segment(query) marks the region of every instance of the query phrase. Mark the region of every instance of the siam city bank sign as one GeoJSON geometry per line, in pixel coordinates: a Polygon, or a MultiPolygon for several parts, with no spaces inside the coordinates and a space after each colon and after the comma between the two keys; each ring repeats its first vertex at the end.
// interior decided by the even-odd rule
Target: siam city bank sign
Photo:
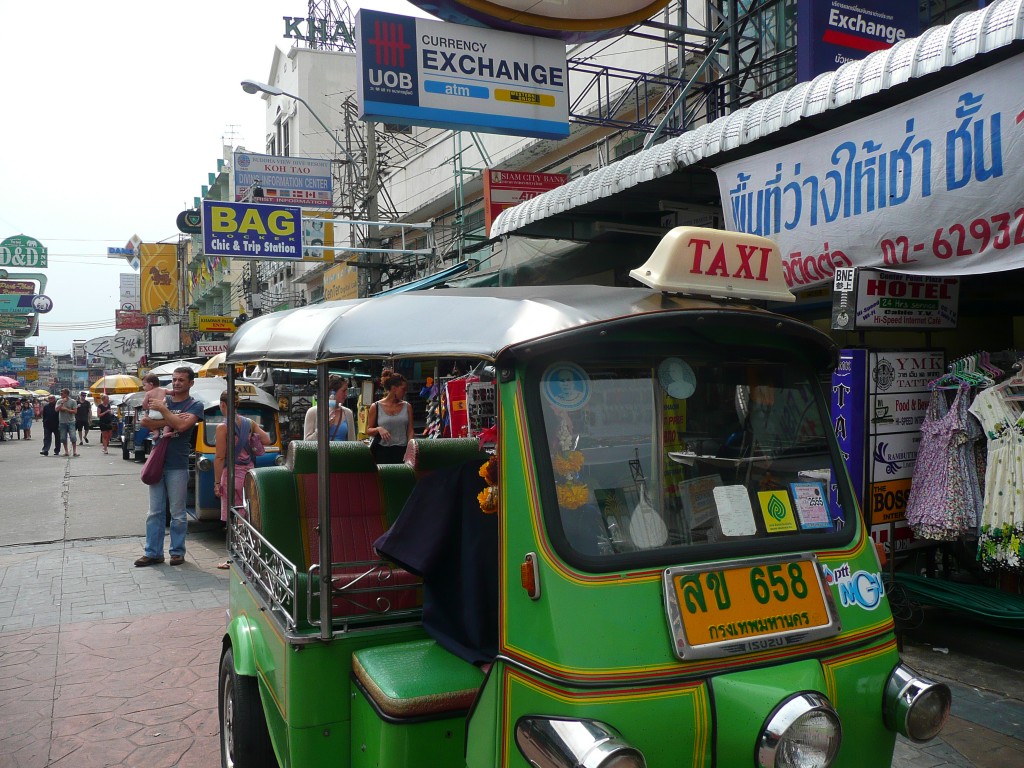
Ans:
{"type": "Polygon", "coordinates": [[[787,282],[796,290],[832,282],[838,267],[872,267],[911,273],[949,276],[1001,271],[1019,266],[1024,255],[1024,209],[1020,191],[1024,186],[1024,94],[1019,81],[1024,55],[1020,55],[872,116],[820,135],[716,168],[728,229],[773,238],[781,249],[787,282]]]}

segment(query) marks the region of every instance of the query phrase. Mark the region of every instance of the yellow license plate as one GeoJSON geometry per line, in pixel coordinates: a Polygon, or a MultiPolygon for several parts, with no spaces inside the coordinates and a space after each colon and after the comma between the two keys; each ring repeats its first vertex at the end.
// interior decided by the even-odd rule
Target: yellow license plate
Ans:
{"type": "Polygon", "coordinates": [[[679,568],[666,571],[666,602],[677,653],[681,658],[749,652],[804,641],[839,631],[838,621],[826,598],[815,562],[811,559],[773,560],[740,566],[711,569],[679,568]],[[720,652],[694,654],[703,646],[717,648],[720,652]]]}

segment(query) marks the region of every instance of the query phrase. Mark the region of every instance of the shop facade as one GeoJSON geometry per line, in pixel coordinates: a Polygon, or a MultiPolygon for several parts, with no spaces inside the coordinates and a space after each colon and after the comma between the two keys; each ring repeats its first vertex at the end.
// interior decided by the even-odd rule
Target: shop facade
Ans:
{"type": "Polygon", "coordinates": [[[611,253],[606,274],[617,283],[666,228],[711,219],[724,228],[772,237],[780,245],[788,281],[798,300],[793,307],[777,307],[830,332],[844,352],[833,382],[833,421],[876,541],[899,554],[926,550],[923,571],[1018,592],[1024,563],[1024,477],[1016,474],[1024,447],[1024,315],[1019,298],[1024,255],[1024,95],[1015,84],[1024,70],[1024,2],[1005,0],[831,72],[506,211],[497,220],[491,234],[510,240],[529,236],[580,244],[574,256],[585,271],[589,253],[611,253]]]}

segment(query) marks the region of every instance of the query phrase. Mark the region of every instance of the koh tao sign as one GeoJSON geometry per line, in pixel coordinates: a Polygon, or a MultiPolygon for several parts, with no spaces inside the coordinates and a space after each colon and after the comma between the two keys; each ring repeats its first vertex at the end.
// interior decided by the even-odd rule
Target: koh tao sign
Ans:
{"type": "Polygon", "coordinates": [[[301,259],[302,254],[301,229],[301,208],[291,207],[211,201],[203,201],[202,212],[202,224],[205,255],[238,258],[289,259],[301,259]]]}
{"type": "Polygon", "coordinates": [[[356,19],[359,118],[367,120],[556,139],[569,135],[566,48],[560,41],[408,17],[362,9],[356,19]]]}
{"type": "Polygon", "coordinates": [[[1019,88],[1024,54],[1019,55],[911,100],[823,134],[716,168],[727,229],[772,238],[780,248],[787,282],[794,290],[832,283],[838,268],[869,267],[908,273],[949,276],[995,272],[1018,268],[1024,255],[1024,213],[1020,191],[1024,186],[1024,89],[1019,88]]]}

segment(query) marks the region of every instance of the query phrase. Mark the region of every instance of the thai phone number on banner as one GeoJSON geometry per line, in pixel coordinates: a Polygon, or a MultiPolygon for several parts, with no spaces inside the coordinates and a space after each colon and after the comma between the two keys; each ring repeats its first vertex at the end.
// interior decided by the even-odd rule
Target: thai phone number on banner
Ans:
{"type": "Polygon", "coordinates": [[[947,260],[954,257],[964,257],[984,252],[990,248],[1004,250],[1013,246],[1024,246],[1024,208],[1019,208],[1014,213],[1004,212],[985,218],[976,218],[967,225],[956,223],[936,230],[929,245],[923,242],[911,244],[908,237],[902,235],[882,240],[881,245],[884,266],[892,266],[917,262],[916,254],[928,255],[941,260],[947,260]]]}

